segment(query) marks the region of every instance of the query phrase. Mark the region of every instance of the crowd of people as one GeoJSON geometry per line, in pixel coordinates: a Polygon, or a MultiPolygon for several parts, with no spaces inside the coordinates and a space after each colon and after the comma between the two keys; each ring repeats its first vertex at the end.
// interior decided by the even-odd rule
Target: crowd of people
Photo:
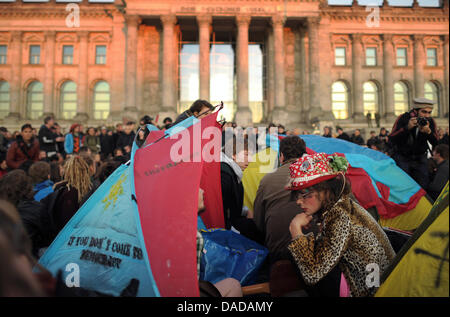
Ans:
{"type": "MultiPolygon", "coordinates": [[[[232,142],[233,153],[221,152],[221,183],[225,228],[236,230],[246,237],[264,245],[269,251],[268,261],[272,265],[278,261],[289,260],[300,270],[299,278],[309,285],[306,289],[308,296],[338,296],[342,277],[346,282],[350,296],[370,296],[375,292],[363,285],[365,264],[378,263],[383,270],[395,255],[387,237],[371,215],[359,205],[351,193],[351,186],[345,175],[348,162],[322,153],[307,156],[305,143],[301,135],[313,133],[296,129],[288,131],[284,126],[271,123],[266,129],[276,127],[278,134],[286,136],[280,141],[279,156],[280,168],[261,179],[252,211],[244,205],[243,171],[248,167],[250,149],[249,138],[231,138],[221,143],[232,142]]],[[[82,205],[116,168],[129,160],[134,140],[141,147],[149,132],[145,128],[147,124],[155,124],[152,117],[144,116],[136,127],[135,121],[116,125],[114,130],[105,126],[98,128],[72,124],[67,134],[63,134],[60,127],[52,117],[46,117],[38,132],[29,124],[23,124],[20,132],[13,135],[4,127],[0,127],[0,258],[8,268],[15,261],[22,261],[22,273],[32,267],[57,235],[82,205]],[[13,245],[8,245],[8,239],[16,239],[13,245]]],[[[357,129],[350,135],[338,126],[334,134],[332,127],[324,127],[323,137],[341,139],[382,152],[392,157],[399,166],[412,177],[435,199],[448,179],[448,130],[438,129],[431,115],[433,102],[423,98],[416,98],[412,110],[398,117],[390,133],[383,127],[377,132],[371,130],[369,139],[365,143],[361,130],[357,129]]],[[[48,289],[44,291],[30,275],[21,276],[25,284],[7,287],[10,277],[6,277],[2,268],[0,278],[0,295],[20,294],[35,295],[53,294],[48,289]],[[19,288],[26,284],[30,286],[26,292],[19,288]]],[[[213,105],[204,100],[198,100],[173,122],[171,118],[165,118],[160,129],[165,130],[191,116],[201,119],[214,111],[213,105]]],[[[242,294],[239,289],[240,285],[234,280],[216,286],[220,294],[242,294]]],[[[233,127],[236,134],[244,131],[232,122],[222,127],[233,127]]],[[[201,232],[196,238],[201,241],[201,232]]]]}

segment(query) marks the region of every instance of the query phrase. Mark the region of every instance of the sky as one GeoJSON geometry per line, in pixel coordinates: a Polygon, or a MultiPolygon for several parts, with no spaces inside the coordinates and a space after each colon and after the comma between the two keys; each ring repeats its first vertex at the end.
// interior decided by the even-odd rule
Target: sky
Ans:
{"type": "MultiPolygon", "coordinates": [[[[381,5],[383,2],[383,0],[332,0],[328,0],[329,5],[351,5],[353,1],[357,1],[361,5],[381,5]]],[[[388,3],[388,5],[397,6],[411,6],[414,0],[384,0],[384,1],[388,3]]],[[[419,0],[419,6],[439,6],[439,4],[440,0],[419,0]]],[[[445,1],[449,1],[447,0],[442,0],[445,1]]]]}

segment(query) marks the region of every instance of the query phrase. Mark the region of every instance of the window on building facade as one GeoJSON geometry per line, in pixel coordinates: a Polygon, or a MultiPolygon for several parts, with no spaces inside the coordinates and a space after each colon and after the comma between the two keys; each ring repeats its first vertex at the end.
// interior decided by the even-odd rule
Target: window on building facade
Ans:
{"type": "Polygon", "coordinates": [[[376,84],[370,81],[363,83],[363,100],[364,114],[367,114],[369,111],[372,115],[372,118],[374,118],[374,114],[379,111],[379,107],[378,102],[379,101],[378,94],[378,88],[376,84]]]}
{"type": "Polygon", "coordinates": [[[38,45],[31,45],[30,48],[29,60],[29,64],[40,64],[40,46],[38,45]]]}
{"type": "Polygon", "coordinates": [[[427,66],[437,66],[437,49],[435,48],[427,48],[427,66]]]}
{"type": "Polygon", "coordinates": [[[10,110],[10,90],[8,82],[4,81],[0,81],[0,118],[4,118],[9,114],[10,110]]]}
{"type": "Polygon", "coordinates": [[[264,48],[262,44],[255,44],[249,43],[248,47],[249,69],[249,106],[252,112],[252,119],[254,123],[258,123],[262,121],[263,116],[264,90],[264,48]]]}
{"type": "Polygon", "coordinates": [[[30,119],[38,119],[43,114],[44,106],[44,102],[43,87],[42,83],[37,81],[33,81],[28,87],[27,94],[27,117],[30,119]]]}
{"type": "Polygon", "coordinates": [[[341,81],[338,81],[332,84],[332,111],[336,119],[348,119],[348,89],[345,83],[341,81]]]}
{"type": "Polygon", "coordinates": [[[216,43],[211,46],[210,57],[210,102],[214,105],[219,104],[222,100],[224,104],[224,109],[221,110],[220,115],[224,117],[227,121],[233,121],[235,110],[235,92],[234,88],[235,70],[235,55],[232,44],[224,43],[222,44],[216,43]]]}
{"type": "Polygon", "coordinates": [[[395,115],[400,115],[407,111],[409,107],[408,108],[409,102],[409,94],[408,87],[405,83],[401,82],[396,82],[394,85],[394,109],[395,115]]]}
{"type": "Polygon", "coordinates": [[[62,119],[71,119],[76,116],[77,108],[77,85],[72,81],[66,81],[61,87],[60,95],[61,115],[62,119]]]}
{"type": "Polygon", "coordinates": [[[396,57],[397,61],[397,66],[407,66],[408,62],[407,61],[407,48],[397,48],[397,53],[396,57]]]}
{"type": "Polygon", "coordinates": [[[344,47],[336,47],[335,50],[335,65],[340,66],[345,66],[346,64],[346,48],[344,47]]]}
{"type": "Polygon", "coordinates": [[[73,64],[73,46],[71,45],[64,45],[63,48],[62,64],[73,64]]]}
{"type": "Polygon", "coordinates": [[[95,84],[94,88],[93,107],[93,113],[94,119],[98,120],[102,120],[107,119],[110,111],[110,88],[108,83],[104,81],[100,81],[95,84]]]}
{"type": "Polygon", "coordinates": [[[431,116],[436,117],[439,115],[439,110],[440,101],[439,94],[439,90],[438,86],[434,83],[429,81],[424,84],[424,97],[428,99],[433,100],[435,103],[431,116]]]}
{"type": "Polygon", "coordinates": [[[195,100],[199,99],[199,45],[192,42],[190,43],[180,43],[181,46],[179,56],[180,61],[179,62],[179,105],[178,112],[181,113],[189,108],[195,100]]]}
{"type": "Polygon", "coordinates": [[[96,58],[95,63],[98,64],[106,64],[106,46],[104,45],[97,45],[96,48],[96,58]]]}
{"type": "Polygon", "coordinates": [[[0,64],[6,64],[7,62],[7,46],[5,45],[0,45],[0,64]]]}
{"type": "Polygon", "coordinates": [[[368,47],[370,48],[366,48],[366,66],[376,66],[377,64],[377,59],[376,48],[374,47],[368,47]]]}

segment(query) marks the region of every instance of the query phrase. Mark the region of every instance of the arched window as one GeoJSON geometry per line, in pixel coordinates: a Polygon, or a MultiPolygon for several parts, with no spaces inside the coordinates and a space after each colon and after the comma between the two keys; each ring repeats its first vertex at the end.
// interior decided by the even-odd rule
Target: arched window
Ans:
{"type": "Polygon", "coordinates": [[[110,109],[110,88],[108,83],[104,81],[100,81],[95,84],[94,88],[93,109],[93,113],[94,119],[100,120],[101,119],[107,119],[110,109]]]}
{"type": "Polygon", "coordinates": [[[439,86],[434,83],[429,81],[424,84],[424,97],[428,99],[432,100],[436,103],[433,108],[432,115],[433,117],[437,117],[439,114],[439,107],[440,103],[439,94],[439,86]]]}
{"type": "Polygon", "coordinates": [[[61,115],[63,119],[72,119],[76,115],[77,109],[77,84],[72,81],[67,81],[61,86],[60,99],[61,111],[61,115]]]}
{"type": "Polygon", "coordinates": [[[4,81],[0,81],[0,118],[4,118],[9,114],[10,110],[10,97],[9,86],[8,82],[4,81]]]}
{"type": "Polygon", "coordinates": [[[42,116],[44,108],[44,104],[43,87],[42,83],[37,81],[33,81],[28,87],[27,92],[27,115],[29,119],[37,119],[42,116]]]}
{"type": "Polygon", "coordinates": [[[341,81],[338,81],[332,84],[332,111],[336,119],[348,119],[348,89],[345,83],[341,81]]]}
{"type": "Polygon", "coordinates": [[[367,114],[369,111],[372,115],[372,118],[374,118],[374,114],[379,111],[379,106],[378,101],[379,103],[378,92],[378,88],[376,84],[374,82],[368,81],[363,84],[363,104],[364,114],[367,114]]]}
{"type": "Polygon", "coordinates": [[[404,83],[400,81],[394,84],[394,109],[395,115],[400,115],[407,111],[408,111],[409,105],[409,93],[408,86],[404,83]]]}

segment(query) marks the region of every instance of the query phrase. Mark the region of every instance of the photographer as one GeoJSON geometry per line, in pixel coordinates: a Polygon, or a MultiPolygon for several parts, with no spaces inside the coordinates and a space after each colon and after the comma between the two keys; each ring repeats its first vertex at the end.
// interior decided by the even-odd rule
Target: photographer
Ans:
{"type": "Polygon", "coordinates": [[[398,166],[411,176],[423,189],[427,188],[429,180],[429,174],[427,166],[427,152],[429,149],[428,141],[434,147],[437,143],[438,138],[437,134],[435,121],[431,117],[431,113],[433,109],[434,101],[424,98],[415,98],[413,101],[413,109],[403,114],[398,117],[389,136],[389,141],[393,148],[393,158],[396,162],[398,166]]]}

